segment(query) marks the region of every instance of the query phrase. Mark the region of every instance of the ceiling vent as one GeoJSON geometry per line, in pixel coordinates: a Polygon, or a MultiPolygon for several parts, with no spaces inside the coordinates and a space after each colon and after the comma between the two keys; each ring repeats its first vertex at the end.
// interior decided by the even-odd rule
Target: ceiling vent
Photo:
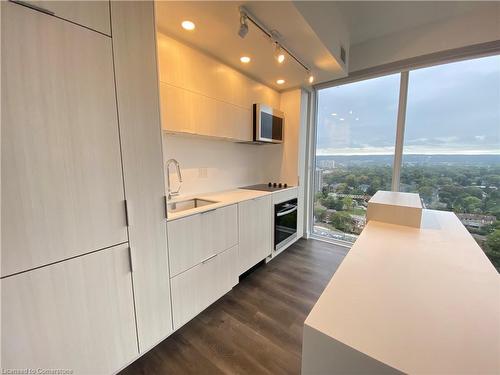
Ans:
{"type": "Polygon", "coordinates": [[[346,51],[344,47],[342,45],[340,48],[340,57],[342,61],[344,64],[345,66],[346,62],[346,51]]]}

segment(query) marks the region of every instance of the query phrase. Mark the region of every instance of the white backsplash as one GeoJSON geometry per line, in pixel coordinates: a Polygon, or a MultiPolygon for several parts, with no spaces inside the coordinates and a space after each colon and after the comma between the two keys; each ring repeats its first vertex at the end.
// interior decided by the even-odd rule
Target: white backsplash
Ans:
{"type": "MultiPolygon", "coordinates": [[[[213,192],[241,187],[252,184],[265,183],[269,181],[279,181],[283,150],[282,145],[250,145],[186,135],[175,135],[163,133],[164,161],[174,157],[180,164],[183,181],[181,189],[181,196],[213,192]]],[[[171,167],[170,175],[173,190],[177,188],[177,177],[173,167],[171,167]]]]}

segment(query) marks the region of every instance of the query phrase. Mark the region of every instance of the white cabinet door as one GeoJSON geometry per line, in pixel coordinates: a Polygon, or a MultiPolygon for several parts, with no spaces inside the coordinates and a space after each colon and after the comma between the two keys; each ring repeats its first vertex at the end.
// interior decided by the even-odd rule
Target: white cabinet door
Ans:
{"type": "Polygon", "coordinates": [[[138,353],[134,313],[131,275],[127,245],[120,245],[115,247],[79,257],[52,265],[1,279],[2,303],[1,324],[2,328],[1,347],[1,368],[70,369],[75,374],[108,374],[113,373],[133,359],[138,353]]]}
{"type": "Polygon", "coordinates": [[[203,238],[203,257],[200,261],[206,258],[235,246],[238,242],[238,212],[237,205],[231,205],[201,214],[202,218],[203,238]]]}
{"type": "Polygon", "coordinates": [[[235,259],[237,258],[237,246],[216,255],[210,259],[178,275],[171,280],[172,284],[172,300],[174,328],[177,329],[187,322],[230,290],[235,285],[235,281],[237,274],[235,259]]]}
{"type": "Polygon", "coordinates": [[[132,250],[134,290],[139,341],[141,353],[148,350],[169,334],[172,330],[168,265],[166,222],[164,200],[165,189],[164,182],[156,54],[154,14],[154,5],[152,1],[113,1],[111,5],[111,16],[113,28],[113,47],[115,67],[118,108],[121,138],[125,191],[130,211],[129,239],[132,250]]]}
{"type": "Polygon", "coordinates": [[[199,263],[203,258],[203,239],[202,216],[199,214],[167,222],[169,259],[170,267],[170,276],[172,277],[199,263]]]}
{"type": "Polygon", "coordinates": [[[237,141],[253,141],[252,118],[252,112],[250,108],[245,108],[222,101],[194,92],[162,82],[160,82],[162,115],[162,126],[166,131],[174,133],[186,133],[212,137],[237,141]]]}
{"type": "Polygon", "coordinates": [[[239,274],[243,273],[271,254],[273,245],[272,242],[272,214],[273,216],[272,207],[271,195],[266,196],[238,203],[239,215],[239,274]]]}
{"type": "Polygon", "coordinates": [[[228,206],[168,222],[167,227],[168,228],[170,269],[172,277],[196,265],[215,254],[217,254],[236,245],[238,241],[238,223],[237,204],[228,206]]]}
{"type": "Polygon", "coordinates": [[[27,5],[45,11],[52,13],[56,16],[100,32],[111,36],[110,20],[109,1],[99,1],[95,0],[91,1],[65,1],[35,0],[28,1],[22,1],[27,5]]]}
{"type": "Polygon", "coordinates": [[[111,38],[46,14],[9,2],[2,2],[2,46],[1,181],[2,276],[33,268],[127,241],[116,102],[111,38]]]}

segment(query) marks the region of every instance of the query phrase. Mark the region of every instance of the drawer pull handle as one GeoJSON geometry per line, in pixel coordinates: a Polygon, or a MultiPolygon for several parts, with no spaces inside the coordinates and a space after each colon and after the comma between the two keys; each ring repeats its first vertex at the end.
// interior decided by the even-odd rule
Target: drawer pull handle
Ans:
{"type": "Polygon", "coordinates": [[[202,261],[201,263],[203,264],[207,262],[212,259],[218,255],[216,252],[215,254],[214,254],[203,260],[202,261]]]}

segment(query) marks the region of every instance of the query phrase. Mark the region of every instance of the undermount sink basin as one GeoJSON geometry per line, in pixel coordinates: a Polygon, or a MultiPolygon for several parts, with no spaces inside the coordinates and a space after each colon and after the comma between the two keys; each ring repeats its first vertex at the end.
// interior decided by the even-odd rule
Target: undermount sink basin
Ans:
{"type": "Polygon", "coordinates": [[[219,202],[202,199],[201,199],[196,198],[187,200],[168,203],[167,208],[168,212],[172,212],[172,213],[184,211],[205,206],[217,203],[219,202]]]}

